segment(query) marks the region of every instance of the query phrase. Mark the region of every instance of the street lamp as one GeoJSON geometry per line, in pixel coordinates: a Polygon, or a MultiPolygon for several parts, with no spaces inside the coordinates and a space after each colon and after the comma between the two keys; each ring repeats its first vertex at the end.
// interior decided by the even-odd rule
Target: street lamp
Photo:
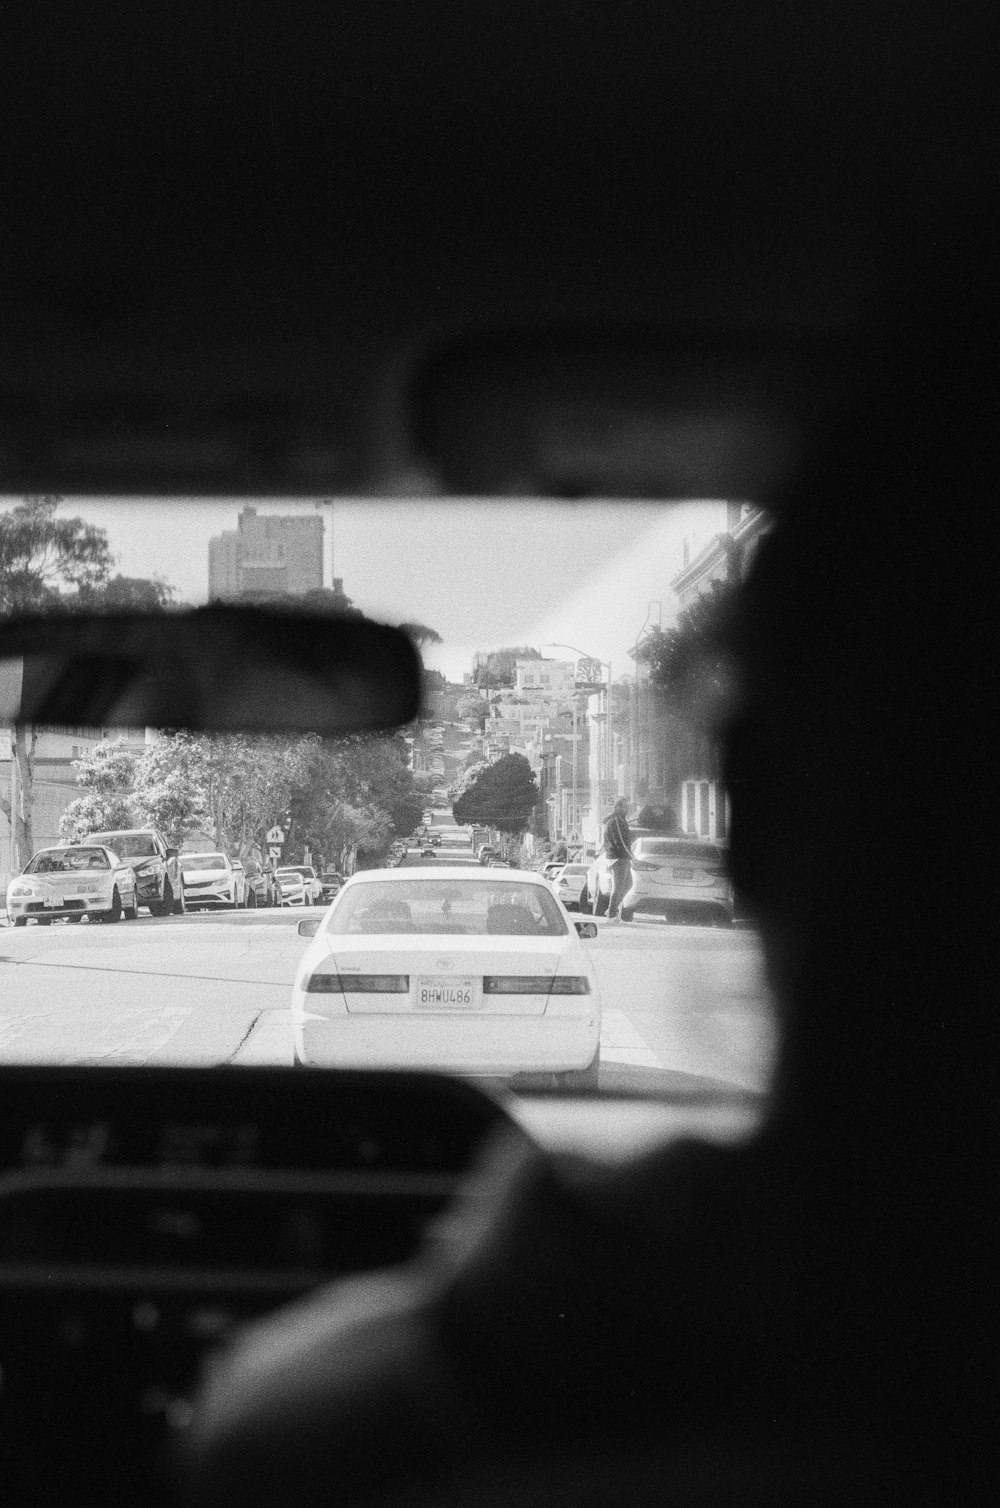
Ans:
{"type": "MultiPolygon", "coordinates": [[[[598,657],[588,654],[577,647],[566,643],[554,642],[542,646],[546,648],[561,648],[569,650],[582,659],[591,660],[607,671],[607,685],[605,693],[605,713],[604,746],[600,784],[610,786],[613,779],[613,761],[611,739],[611,694],[612,672],[611,662],[605,662],[598,657]]],[[[578,830],[577,819],[577,751],[576,708],[574,701],[573,783],[574,830],[578,830]]]]}

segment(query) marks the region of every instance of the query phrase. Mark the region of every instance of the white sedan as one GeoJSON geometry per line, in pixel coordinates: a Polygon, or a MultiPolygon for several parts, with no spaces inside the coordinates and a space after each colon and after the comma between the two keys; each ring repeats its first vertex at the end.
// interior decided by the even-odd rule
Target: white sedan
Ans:
{"type": "Polygon", "coordinates": [[[468,1076],[511,1079],[526,1075],[574,1088],[597,1085],[601,1008],[595,975],[580,938],[597,935],[594,923],[574,923],[539,874],[513,870],[485,871],[477,866],[439,870],[429,866],[405,871],[386,869],[362,872],[348,880],[324,918],[299,923],[300,934],[313,937],[297,969],[291,1005],[296,1063],[334,1067],[442,1070],[468,1076]]]}
{"type": "Polygon", "coordinates": [[[136,882],[133,870],[112,851],[101,845],[61,845],[41,850],[30,860],[22,874],[11,881],[7,890],[7,911],[15,927],[24,927],[30,919],[44,926],[61,917],[78,924],[86,915],[91,921],[118,922],[123,916],[134,920],[138,913],[136,882]]]}
{"type": "Polygon", "coordinates": [[[209,853],[181,854],[179,862],[184,903],[186,911],[209,906],[236,909],[241,899],[240,879],[227,855],[217,851],[209,853]]]}
{"type": "Polygon", "coordinates": [[[279,868],[274,875],[277,887],[277,903],[279,907],[296,905],[305,906],[311,902],[305,879],[300,871],[294,868],[279,868]]]}
{"type": "Polygon", "coordinates": [[[582,888],[587,878],[588,868],[586,864],[573,862],[560,865],[554,874],[547,877],[557,897],[568,910],[580,909],[580,897],[582,888]]]}

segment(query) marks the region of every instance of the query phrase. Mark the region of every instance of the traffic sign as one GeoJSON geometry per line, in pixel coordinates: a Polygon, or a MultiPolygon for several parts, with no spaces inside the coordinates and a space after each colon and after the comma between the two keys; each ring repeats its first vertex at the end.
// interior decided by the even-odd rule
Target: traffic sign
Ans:
{"type": "Polygon", "coordinates": [[[285,836],[284,832],[279,826],[273,826],[267,833],[266,838],[267,844],[283,844],[285,836]]]}
{"type": "Polygon", "coordinates": [[[280,844],[269,845],[268,851],[270,859],[277,859],[281,858],[282,848],[280,844]]]}

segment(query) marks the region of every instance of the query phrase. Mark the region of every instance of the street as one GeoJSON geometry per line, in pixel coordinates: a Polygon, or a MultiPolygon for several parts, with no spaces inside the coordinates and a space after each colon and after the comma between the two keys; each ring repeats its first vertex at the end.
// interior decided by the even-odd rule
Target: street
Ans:
{"type": "MultiPolygon", "coordinates": [[[[0,1061],[7,1063],[253,1065],[290,1063],[289,997],[295,966],[307,943],[296,934],[297,921],[318,911],[291,908],[280,911],[209,914],[172,919],[142,918],[114,926],[57,924],[0,931],[0,1061]]],[[[601,1088],[648,1086],[651,1094],[667,1088],[676,1073],[721,1080],[751,1090],[766,1086],[773,1052],[773,1024],[763,979],[758,939],[751,931],[668,925],[650,917],[618,928],[598,920],[599,936],[589,943],[603,995],[601,1088]]]]}

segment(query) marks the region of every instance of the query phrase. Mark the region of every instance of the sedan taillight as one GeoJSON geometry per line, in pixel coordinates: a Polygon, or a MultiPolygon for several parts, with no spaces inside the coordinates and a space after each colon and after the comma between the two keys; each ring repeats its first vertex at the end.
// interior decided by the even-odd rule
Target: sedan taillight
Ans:
{"type": "Polygon", "coordinates": [[[316,972],[310,976],[305,985],[306,993],[408,993],[410,985],[408,975],[362,975],[316,972]]]}
{"type": "Polygon", "coordinates": [[[590,990],[589,980],[584,976],[483,976],[483,995],[588,994],[590,990]]]}

